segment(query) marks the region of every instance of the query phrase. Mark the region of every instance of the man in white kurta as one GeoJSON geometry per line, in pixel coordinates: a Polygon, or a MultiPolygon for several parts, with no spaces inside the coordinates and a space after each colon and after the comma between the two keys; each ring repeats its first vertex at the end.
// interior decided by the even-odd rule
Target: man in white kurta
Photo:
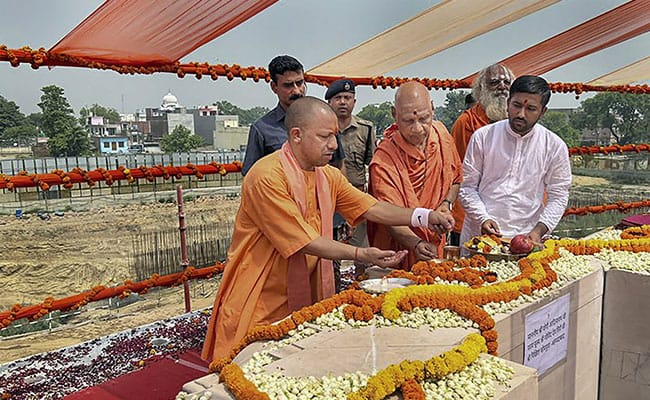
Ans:
{"type": "Polygon", "coordinates": [[[477,235],[493,233],[509,237],[519,234],[526,234],[538,243],[544,234],[551,232],[559,222],[567,205],[571,183],[571,169],[567,145],[559,136],[537,123],[545,111],[550,93],[546,94],[547,83],[541,78],[525,76],[524,82],[519,82],[518,88],[513,82],[508,103],[508,120],[503,120],[480,128],[471,136],[463,164],[463,182],[460,189],[459,198],[467,216],[460,236],[461,244],[477,235]],[[541,94],[535,92],[540,84],[544,89],[541,94]]]}

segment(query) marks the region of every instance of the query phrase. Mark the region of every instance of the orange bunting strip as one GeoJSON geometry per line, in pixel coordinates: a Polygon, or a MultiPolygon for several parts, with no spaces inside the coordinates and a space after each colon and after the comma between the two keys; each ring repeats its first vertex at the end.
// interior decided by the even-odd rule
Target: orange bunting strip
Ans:
{"type": "MultiPolygon", "coordinates": [[[[42,47],[37,50],[32,50],[28,45],[18,49],[10,49],[5,45],[0,45],[0,61],[7,61],[14,67],[18,67],[21,63],[30,64],[33,69],[37,69],[43,66],[60,66],[81,67],[114,71],[121,74],[152,74],[158,72],[175,73],[179,78],[183,78],[188,74],[194,75],[196,79],[200,79],[204,76],[210,76],[212,80],[217,80],[219,76],[225,76],[229,81],[238,78],[244,80],[250,78],[256,82],[263,81],[270,82],[270,74],[264,67],[243,67],[236,64],[210,64],[206,62],[176,63],[154,66],[141,66],[110,64],[89,61],[79,57],[50,53],[42,47]]],[[[470,80],[456,79],[414,78],[390,77],[378,76],[372,77],[352,78],[356,85],[372,86],[374,88],[395,88],[407,81],[413,80],[418,81],[430,89],[452,89],[470,88],[471,84],[470,80]]],[[[596,86],[583,83],[550,83],[551,91],[558,93],[575,93],[579,95],[584,92],[614,92],[644,94],[650,93],[650,88],[647,84],[637,85],[596,86]]],[[[323,86],[327,86],[332,82],[340,77],[305,74],[305,81],[323,86]]]]}
{"type": "Polygon", "coordinates": [[[145,179],[152,183],[156,178],[161,177],[166,180],[173,176],[179,180],[184,176],[194,176],[198,179],[203,179],[205,174],[219,174],[223,176],[228,173],[240,172],[242,168],[242,163],[238,161],[228,164],[220,164],[213,161],[205,165],[194,165],[190,163],[179,167],[158,165],[151,167],[142,166],[132,169],[120,166],[115,170],[107,170],[100,167],[90,172],[78,167],[73,168],[69,173],[61,170],[55,170],[47,174],[29,174],[25,171],[20,171],[15,177],[0,173],[0,189],[7,189],[11,191],[23,187],[39,187],[45,192],[53,185],[60,185],[67,189],[71,189],[75,183],[85,183],[92,188],[97,182],[102,181],[109,186],[118,180],[125,180],[130,184],[139,179],[145,179]]]}
{"type": "Polygon", "coordinates": [[[164,287],[178,286],[188,279],[202,279],[211,277],[223,271],[224,265],[217,262],[213,266],[197,269],[189,266],[185,271],[162,276],[155,274],[149,279],[137,282],[126,281],[124,285],[107,288],[103,286],[97,286],[88,291],[68,297],[56,300],[48,296],[43,303],[27,306],[15,305],[8,311],[0,312],[0,328],[4,328],[16,320],[24,318],[35,320],[42,317],[52,311],[59,310],[63,311],[80,308],[88,303],[112,297],[122,297],[126,294],[133,293],[145,293],[150,288],[155,286],[164,287]]]}
{"type": "Polygon", "coordinates": [[[627,144],[623,145],[613,144],[608,146],[583,146],[573,147],[569,149],[569,153],[572,157],[572,155],[597,154],[603,154],[607,155],[611,153],[621,154],[625,152],[634,152],[639,153],[643,151],[650,152],[650,144],[627,144]]]}
{"type": "Polygon", "coordinates": [[[570,207],[565,210],[563,216],[573,215],[577,215],[581,216],[589,214],[595,214],[610,211],[618,211],[622,213],[626,213],[634,209],[650,207],[650,200],[643,200],[639,201],[626,203],[621,201],[614,203],[602,205],[579,207],[570,207]]]}

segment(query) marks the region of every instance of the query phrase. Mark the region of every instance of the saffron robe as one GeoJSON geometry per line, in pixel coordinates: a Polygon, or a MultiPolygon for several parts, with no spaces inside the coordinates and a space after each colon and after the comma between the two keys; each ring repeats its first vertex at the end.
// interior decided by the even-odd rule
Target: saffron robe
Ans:
{"type": "MultiPolygon", "coordinates": [[[[221,284],[216,297],[201,358],[209,360],[227,356],[234,345],[238,343],[252,327],[277,322],[290,314],[287,301],[287,281],[288,259],[312,241],[321,236],[321,219],[316,198],[315,171],[304,171],[306,183],[306,217],[303,217],[291,191],[289,183],[281,165],[279,151],[267,156],[256,162],[245,177],[242,187],[241,204],[236,217],[233,235],[221,284]]],[[[328,181],[332,203],[336,205],[336,210],[353,224],[357,224],[361,216],[377,202],[370,196],[354,188],[336,167],[326,166],[322,168],[328,181]]],[[[318,300],[317,256],[306,256],[310,277],[313,303],[318,300]]]]}
{"type": "MultiPolygon", "coordinates": [[[[491,123],[482,105],[478,103],[469,109],[464,111],[457,119],[453,125],[451,133],[458,153],[461,161],[464,159],[469,141],[473,133],[480,128],[491,123]]],[[[452,209],[452,214],[455,220],[454,232],[460,233],[461,232],[465,216],[465,213],[459,200],[457,198],[452,209]]]]}
{"type": "MultiPolygon", "coordinates": [[[[395,125],[391,126],[384,135],[384,140],[379,144],[370,165],[370,177],[369,192],[376,198],[403,207],[410,208],[421,207],[435,209],[439,207],[453,184],[460,184],[462,180],[461,162],[450,135],[444,125],[438,121],[433,121],[433,128],[427,142],[424,153],[414,146],[405,141],[395,125]]],[[[391,236],[386,226],[368,221],[369,242],[372,246],[384,249],[400,250],[405,248],[391,236]]],[[[443,248],[446,242],[445,237],[425,228],[409,227],[419,237],[438,246],[438,257],[443,257],[443,248]]],[[[409,270],[415,261],[414,249],[409,249],[409,256],[401,263],[401,268],[409,270]]]]}

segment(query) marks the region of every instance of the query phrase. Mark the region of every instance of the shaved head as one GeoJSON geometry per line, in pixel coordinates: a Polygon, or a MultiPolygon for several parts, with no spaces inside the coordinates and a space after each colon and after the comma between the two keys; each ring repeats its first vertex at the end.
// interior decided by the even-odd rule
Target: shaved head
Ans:
{"type": "Polygon", "coordinates": [[[307,96],[294,101],[288,109],[285,118],[285,126],[288,132],[293,128],[298,128],[305,129],[313,120],[315,115],[324,113],[327,114],[335,115],[328,103],[327,103],[315,97],[307,96]]]}
{"type": "Polygon", "coordinates": [[[423,150],[432,129],[433,115],[433,107],[428,89],[422,84],[416,81],[409,81],[402,84],[397,91],[395,97],[395,108],[394,115],[400,135],[410,144],[423,150]]]}
{"type": "Polygon", "coordinates": [[[419,82],[415,81],[408,81],[400,85],[395,95],[395,107],[398,108],[402,104],[411,102],[418,101],[423,98],[425,98],[427,102],[431,103],[430,95],[428,89],[424,85],[419,82]]]}
{"type": "Polygon", "coordinates": [[[313,97],[303,97],[293,102],[286,112],[285,123],[288,133],[288,142],[296,158],[304,170],[312,170],[316,167],[322,167],[328,163],[337,147],[336,136],[338,132],[338,121],[336,115],[328,103],[313,97]]]}

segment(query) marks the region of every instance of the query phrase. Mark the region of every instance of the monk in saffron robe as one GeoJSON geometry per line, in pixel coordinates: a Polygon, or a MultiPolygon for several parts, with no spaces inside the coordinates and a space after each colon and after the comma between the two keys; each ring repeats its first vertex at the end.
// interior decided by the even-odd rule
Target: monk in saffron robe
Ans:
{"type": "MultiPolygon", "coordinates": [[[[469,141],[473,133],[480,128],[494,122],[507,118],[507,105],[508,93],[511,83],[515,78],[514,74],[506,67],[500,64],[494,64],[482,69],[472,83],[472,97],[478,102],[460,115],[453,125],[451,133],[461,161],[464,159],[469,141]]],[[[456,223],[452,235],[454,244],[458,246],[460,233],[463,225],[465,213],[458,199],[453,205],[452,212],[456,223]]]]}
{"type": "Polygon", "coordinates": [[[331,259],[348,259],[389,267],[400,264],[406,253],[379,249],[375,247],[359,248],[332,240],[332,217],[335,209],[353,225],[364,218],[388,225],[408,225],[415,222],[443,231],[453,228],[453,217],[431,210],[424,211],[401,208],[375,199],[351,185],[339,170],[327,164],[337,147],[336,136],[338,129],[336,116],[327,103],[312,97],[305,97],[295,101],[288,109],[285,121],[288,132],[288,140],[281,149],[261,159],[252,166],[243,182],[240,208],[236,216],[234,232],[221,284],[216,297],[202,353],[203,359],[210,360],[225,357],[253,326],[273,323],[287,317],[292,312],[334,294],[334,280],[331,259]],[[414,215],[427,217],[414,219],[414,215]]]}
{"type": "MultiPolygon", "coordinates": [[[[449,215],[451,206],[456,199],[462,178],[461,161],[457,153],[450,135],[442,123],[433,120],[433,110],[429,92],[422,84],[412,81],[401,85],[395,96],[394,116],[396,123],[387,130],[373,157],[370,166],[370,193],[378,199],[403,207],[422,207],[434,209],[449,215]]],[[[407,270],[416,261],[442,257],[446,239],[440,233],[426,228],[397,226],[387,226],[369,222],[369,240],[371,245],[382,248],[409,250],[408,258],[400,266],[407,270]]]]}

